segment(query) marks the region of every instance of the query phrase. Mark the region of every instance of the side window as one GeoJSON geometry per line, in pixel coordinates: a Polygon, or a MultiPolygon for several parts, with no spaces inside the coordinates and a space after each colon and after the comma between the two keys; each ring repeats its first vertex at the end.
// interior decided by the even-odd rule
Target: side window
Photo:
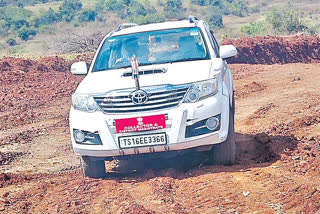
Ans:
{"type": "Polygon", "coordinates": [[[203,25],[205,26],[205,29],[210,41],[212,47],[213,47],[216,57],[219,57],[219,53],[217,44],[215,39],[212,35],[210,30],[209,29],[208,25],[207,24],[203,25]]]}
{"type": "Polygon", "coordinates": [[[220,53],[219,55],[220,51],[220,47],[216,38],[213,32],[214,31],[210,31],[211,36],[215,45],[214,45],[217,50],[217,56],[220,57],[220,53]]]}

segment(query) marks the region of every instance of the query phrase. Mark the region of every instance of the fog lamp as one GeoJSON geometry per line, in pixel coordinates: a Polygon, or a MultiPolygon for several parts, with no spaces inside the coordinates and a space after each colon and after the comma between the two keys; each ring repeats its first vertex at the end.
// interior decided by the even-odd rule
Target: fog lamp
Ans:
{"type": "Polygon", "coordinates": [[[74,130],[74,137],[77,142],[83,142],[85,139],[85,134],[80,130],[74,130]]]}
{"type": "Polygon", "coordinates": [[[206,123],[206,127],[210,130],[215,130],[219,125],[219,121],[216,117],[212,117],[208,119],[207,119],[206,123]]]}

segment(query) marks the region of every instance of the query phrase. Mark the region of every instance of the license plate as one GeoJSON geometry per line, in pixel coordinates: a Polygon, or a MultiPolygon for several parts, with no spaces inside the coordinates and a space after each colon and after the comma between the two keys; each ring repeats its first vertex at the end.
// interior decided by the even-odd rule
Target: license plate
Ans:
{"type": "Polygon", "coordinates": [[[116,129],[117,133],[126,133],[133,132],[148,131],[153,130],[162,129],[166,128],[166,120],[165,115],[151,115],[153,116],[138,117],[134,118],[116,119],[115,121],[116,129]]]}
{"type": "Polygon", "coordinates": [[[150,134],[140,135],[130,136],[120,137],[118,138],[119,142],[120,148],[129,148],[138,147],[149,146],[160,145],[164,145],[167,143],[166,134],[164,133],[160,133],[156,134],[150,134]]]}

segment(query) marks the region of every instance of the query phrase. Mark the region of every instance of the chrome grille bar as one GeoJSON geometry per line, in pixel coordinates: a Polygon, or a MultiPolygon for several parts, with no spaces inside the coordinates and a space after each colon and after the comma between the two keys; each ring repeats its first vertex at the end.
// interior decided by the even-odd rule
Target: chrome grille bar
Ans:
{"type": "Polygon", "coordinates": [[[164,107],[169,105],[178,104],[179,104],[180,101],[176,101],[176,102],[167,103],[163,104],[160,104],[148,106],[144,105],[145,106],[140,105],[142,106],[138,106],[122,107],[123,108],[115,107],[102,107],[103,110],[108,111],[116,109],[123,111],[132,110],[146,109],[155,108],[159,108],[164,107]]]}
{"type": "Polygon", "coordinates": [[[130,107],[145,106],[161,104],[169,102],[179,101],[185,96],[180,96],[178,97],[167,97],[160,100],[153,100],[149,99],[147,103],[143,104],[133,104],[130,100],[130,103],[102,103],[104,102],[98,104],[103,107],[107,106],[111,106],[115,108],[116,106],[117,108],[130,107]]]}
{"type": "Polygon", "coordinates": [[[146,111],[159,110],[174,107],[180,104],[184,97],[190,86],[190,84],[176,86],[167,85],[148,87],[142,88],[147,92],[148,96],[148,101],[143,104],[134,104],[131,99],[130,94],[136,89],[127,90],[129,89],[123,90],[113,91],[104,96],[97,96],[93,98],[100,107],[103,112],[108,113],[128,113],[146,111]]]}

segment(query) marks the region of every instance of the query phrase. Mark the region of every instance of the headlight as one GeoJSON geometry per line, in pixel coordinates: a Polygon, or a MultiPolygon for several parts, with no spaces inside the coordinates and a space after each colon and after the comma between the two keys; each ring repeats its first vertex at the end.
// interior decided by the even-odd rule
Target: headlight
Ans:
{"type": "Polygon", "coordinates": [[[191,88],[185,97],[184,102],[196,102],[207,97],[215,95],[218,91],[218,82],[216,78],[214,78],[209,80],[193,83],[193,84],[191,88]]]}
{"type": "Polygon", "coordinates": [[[75,109],[88,112],[93,112],[99,109],[98,106],[94,100],[93,97],[90,96],[85,94],[73,94],[72,97],[72,105],[75,109]]]}

